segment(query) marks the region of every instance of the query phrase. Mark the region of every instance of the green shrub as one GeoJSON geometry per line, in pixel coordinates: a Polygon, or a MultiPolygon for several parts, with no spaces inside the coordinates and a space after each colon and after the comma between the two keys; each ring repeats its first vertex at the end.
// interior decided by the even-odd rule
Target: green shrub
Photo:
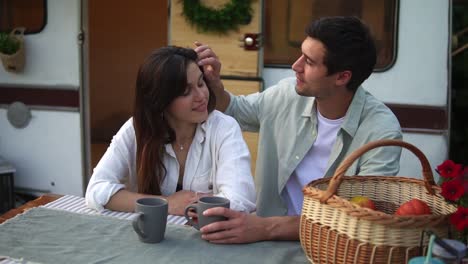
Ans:
{"type": "Polygon", "coordinates": [[[16,39],[12,37],[8,34],[6,33],[0,32],[0,52],[4,54],[11,55],[17,52],[20,47],[20,42],[16,39]]]}

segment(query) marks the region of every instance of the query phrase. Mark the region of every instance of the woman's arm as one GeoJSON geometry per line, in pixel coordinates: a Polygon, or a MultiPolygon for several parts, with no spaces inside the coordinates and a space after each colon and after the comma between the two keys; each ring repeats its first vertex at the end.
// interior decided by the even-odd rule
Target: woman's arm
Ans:
{"type": "MultiPolygon", "coordinates": [[[[127,188],[123,182],[126,177],[131,185],[132,178],[136,177],[134,172],[135,170],[135,157],[136,153],[135,136],[132,122],[134,121],[130,118],[120,129],[115,136],[114,136],[110,145],[93,171],[93,174],[88,184],[85,196],[86,203],[90,207],[97,210],[103,210],[105,205],[109,202],[112,196],[121,190],[127,188]]],[[[122,211],[129,211],[124,209],[113,208],[122,211]]]]}
{"type": "MultiPolygon", "coordinates": [[[[88,206],[97,210],[102,210],[106,208],[111,210],[133,212],[135,209],[135,201],[144,197],[155,197],[155,195],[137,193],[137,190],[130,190],[121,182],[128,177],[129,185],[136,185],[136,151],[135,134],[131,118],[122,127],[114,137],[109,147],[97,165],[87,187],[85,199],[88,206]]],[[[169,214],[178,215],[183,215],[185,207],[189,204],[195,202],[197,199],[196,193],[191,191],[180,191],[166,197],[160,196],[167,199],[169,204],[169,214]]]]}
{"type": "Polygon", "coordinates": [[[161,196],[143,194],[131,192],[123,189],[113,195],[109,201],[105,206],[108,209],[118,211],[122,211],[133,212],[135,209],[135,204],[138,199],[148,197],[160,197],[165,198],[168,202],[169,207],[167,212],[171,215],[184,215],[185,207],[190,204],[196,201],[198,197],[195,192],[184,190],[175,193],[167,197],[161,196]]]}
{"type": "Polygon", "coordinates": [[[138,199],[148,197],[156,197],[152,195],[147,195],[131,192],[127,190],[123,189],[121,189],[111,197],[109,201],[105,206],[105,208],[116,211],[134,212],[135,208],[135,203],[138,199]]]}
{"type": "Polygon", "coordinates": [[[219,112],[217,117],[219,122],[215,125],[215,146],[216,150],[212,150],[212,153],[217,153],[214,166],[216,168],[214,180],[216,194],[230,199],[232,209],[239,211],[251,212],[255,210],[256,194],[253,179],[251,172],[250,159],[250,154],[247,146],[242,136],[239,126],[235,120],[219,112]]]}

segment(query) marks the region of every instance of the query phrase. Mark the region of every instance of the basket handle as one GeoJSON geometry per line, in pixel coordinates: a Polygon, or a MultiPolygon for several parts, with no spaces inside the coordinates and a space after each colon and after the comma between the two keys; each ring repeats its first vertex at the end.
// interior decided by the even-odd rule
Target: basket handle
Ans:
{"type": "Polygon", "coordinates": [[[352,165],[355,160],[368,151],[375,148],[385,146],[399,146],[407,149],[417,156],[421,163],[422,167],[422,173],[424,178],[424,182],[426,189],[429,193],[434,195],[435,193],[432,187],[435,183],[430,165],[426,157],[418,148],[411,144],[401,140],[387,139],[379,140],[367,143],[354,151],[341,163],[330,180],[327,190],[323,194],[320,200],[323,203],[327,202],[333,195],[335,195],[338,188],[343,180],[344,174],[348,168],[352,165]]]}
{"type": "Polygon", "coordinates": [[[18,28],[14,28],[10,33],[10,36],[15,36],[19,38],[23,38],[24,34],[24,33],[26,29],[25,27],[16,27],[18,28]]]}

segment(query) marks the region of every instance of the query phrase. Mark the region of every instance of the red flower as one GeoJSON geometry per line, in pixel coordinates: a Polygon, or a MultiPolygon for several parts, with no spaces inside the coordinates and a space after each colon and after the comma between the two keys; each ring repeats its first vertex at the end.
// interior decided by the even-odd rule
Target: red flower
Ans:
{"type": "Polygon", "coordinates": [[[462,231],[467,228],[468,228],[468,208],[458,207],[457,211],[451,215],[450,219],[451,223],[455,226],[457,230],[462,231]]]}
{"type": "Polygon", "coordinates": [[[437,172],[444,178],[453,178],[459,176],[462,172],[462,166],[463,165],[454,163],[452,160],[447,160],[438,166],[437,167],[437,172]]]}
{"type": "Polygon", "coordinates": [[[462,240],[467,242],[468,234],[468,166],[464,166],[460,164],[457,164],[450,160],[447,160],[438,166],[436,170],[441,175],[441,196],[443,196],[447,202],[457,206],[457,211],[451,214],[450,219],[451,224],[459,231],[461,231],[462,240]]]}
{"type": "Polygon", "coordinates": [[[447,181],[443,183],[442,182],[441,189],[442,187],[441,195],[446,199],[450,201],[456,201],[461,197],[462,197],[465,192],[465,189],[462,182],[458,180],[454,180],[450,181],[447,181]]]}

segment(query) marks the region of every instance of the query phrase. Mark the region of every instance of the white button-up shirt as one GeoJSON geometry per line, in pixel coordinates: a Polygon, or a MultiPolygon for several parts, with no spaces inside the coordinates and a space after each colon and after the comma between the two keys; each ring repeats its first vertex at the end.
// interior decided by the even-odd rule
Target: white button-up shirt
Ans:
{"type": "MultiPolygon", "coordinates": [[[[186,160],[183,182],[183,189],[199,192],[213,192],[214,195],[230,199],[230,207],[235,210],[250,212],[255,211],[255,189],[250,169],[250,154],[243,138],[238,124],[234,119],[215,110],[211,113],[206,121],[198,126],[186,160]]],[[[102,210],[104,206],[116,192],[124,188],[132,192],[137,192],[136,165],[136,140],[132,117],[121,128],[114,137],[109,147],[95,168],[86,191],[86,201],[89,207],[102,210]]],[[[166,144],[163,160],[167,173],[161,185],[162,196],[169,196],[176,191],[179,172],[179,164],[171,144],[166,144]]]]}

